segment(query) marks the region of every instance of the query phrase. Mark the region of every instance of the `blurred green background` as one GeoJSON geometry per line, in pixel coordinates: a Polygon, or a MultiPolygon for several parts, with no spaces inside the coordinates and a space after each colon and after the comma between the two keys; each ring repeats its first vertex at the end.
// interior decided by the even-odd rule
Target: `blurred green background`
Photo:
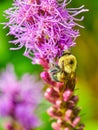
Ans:
{"type": "MultiPolygon", "coordinates": [[[[77,7],[81,5],[81,4],[85,4],[86,6],[90,11],[86,13],[83,14],[85,17],[84,21],[80,23],[85,26],[85,29],[80,29],[80,33],[81,35],[77,40],[77,44],[72,50],[72,51],[76,56],[78,61],[77,76],[77,83],[76,87],[78,88],[76,91],[80,98],[80,101],[78,105],[81,106],[82,110],[80,115],[82,120],[85,124],[86,125],[85,130],[98,130],[98,0],[73,0],[70,5],[72,7],[77,7]]],[[[0,70],[1,70],[6,67],[7,64],[10,63],[14,64],[16,74],[20,77],[21,76],[25,73],[27,72],[35,74],[35,73],[39,74],[42,70],[42,68],[38,65],[33,65],[31,64],[31,60],[23,56],[24,48],[20,50],[15,51],[11,51],[8,49],[14,45],[8,43],[8,41],[13,39],[13,37],[6,36],[8,29],[3,29],[3,25],[0,25],[0,70]]],[[[42,123],[42,127],[38,128],[38,130],[52,130],[50,125],[51,121],[45,111],[50,105],[47,101],[44,100],[41,104],[39,108],[39,112],[38,112],[40,117],[43,121],[42,123]]],[[[0,0],[0,22],[6,22],[5,17],[3,17],[3,11],[10,7],[12,2],[12,0],[0,0]]],[[[0,125],[0,130],[3,130],[1,123],[0,125]]]]}

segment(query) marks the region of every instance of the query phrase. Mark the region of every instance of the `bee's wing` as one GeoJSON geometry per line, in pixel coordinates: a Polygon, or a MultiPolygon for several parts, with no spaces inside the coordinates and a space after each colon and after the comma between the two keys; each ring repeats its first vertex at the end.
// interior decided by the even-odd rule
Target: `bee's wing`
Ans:
{"type": "Polygon", "coordinates": [[[64,71],[64,66],[65,68],[64,63],[64,59],[61,64],[62,71],[64,71]]]}
{"type": "Polygon", "coordinates": [[[69,86],[67,87],[71,89],[74,90],[76,82],[76,73],[72,73],[72,76],[70,75],[67,81],[66,86],[69,86]]]}

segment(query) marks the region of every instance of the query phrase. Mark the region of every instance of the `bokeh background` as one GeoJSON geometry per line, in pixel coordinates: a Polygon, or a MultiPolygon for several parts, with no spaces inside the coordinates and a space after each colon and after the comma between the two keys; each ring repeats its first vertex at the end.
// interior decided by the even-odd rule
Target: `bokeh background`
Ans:
{"type": "MultiPolygon", "coordinates": [[[[77,7],[84,3],[85,7],[89,9],[89,12],[83,14],[85,17],[84,21],[80,23],[85,26],[85,29],[80,29],[81,36],[77,39],[77,44],[72,50],[72,51],[77,58],[78,62],[77,75],[77,79],[76,92],[79,96],[80,100],[78,104],[80,107],[81,105],[82,110],[80,115],[82,120],[85,124],[86,125],[85,130],[98,130],[98,0],[73,0],[70,5],[72,7],[77,7]]],[[[31,64],[31,60],[23,56],[24,48],[20,50],[15,51],[11,51],[8,49],[14,45],[8,43],[8,41],[13,39],[13,37],[11,36],[6,36],[8,29],[3,29],[3,25],[0,25],[0,71],[5,68],[7,64],[11,63],[14,65],[17,76],[20,77],[25,73],[37,74],[39,75],[42,70],[42,68],[38,65],[33,65],[31,64]]],[[[38,112],[38,114],[42,121],[42,126],[37,130],[52,130],[51,125],[50,126],[51,121],[46,112],[45,111],[50,105],[47,101],[43,100],[39,107],[38,112]]],[[[0,22],[6,22],[5,17],[3,17],[3,11],[10,7],[12,3],[12,0],[0,0],[0,22]]],[[[0,130],[4,130],[2,126],[2,119],[0,119],[0,130]]]]}

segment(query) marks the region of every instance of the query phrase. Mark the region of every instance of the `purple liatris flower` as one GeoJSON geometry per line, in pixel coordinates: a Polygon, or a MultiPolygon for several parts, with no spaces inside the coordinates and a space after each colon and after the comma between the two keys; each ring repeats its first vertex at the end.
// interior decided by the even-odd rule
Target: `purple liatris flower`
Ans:
{"type": "MultiPolygon", "coordinates": [[[[85,17],[82,17],[79,19],[75,17],[82,12],[88,11],[87,9],[83,9],[84,5],[78,8],[67,8],[67,6],[70,2],[71,1],[68,2],[65,0],[61,4],[54,0],[14,0],[13,6],[7,10],[5,12],[6,16],[9,20],[10,21],[5,24],[5,27],[9,26],[9,33],[7,34],[13,35],[15,36],[15,40],[11,41],[11,43],[18,44],[18,48],[11,48],[15,50],[22,48],[24,45],[26,47],[24,54],[26,56],[33,60],[33,56],[37,59],[43,59],[46,61],[50,62],[60,57],[64,51],[75,45],[75,40],[79,35],[79,30],[74,28],[77,26],[83,27],[76,22],[77,21],[81,21],[85,17]]],[[[33,63],[39,63],[34,60],[33,63]]]]}
{"type": "Polygon", "coordinates": [[[19,80],[17,79],[13,70],[12,66],[8,66],[5,72],[2,72],[0,75],[0,117],[9,117],[13,120],[19,123],[23,128],[23,130],[30,130],[30,129],[35,127],[39,125],[39,121],[35,114],[35,110],[38,104],[41,99],[41,93],[42,83],[40,81],[36,81],[36,78],[28,74],[26,74],[19,80]]]}

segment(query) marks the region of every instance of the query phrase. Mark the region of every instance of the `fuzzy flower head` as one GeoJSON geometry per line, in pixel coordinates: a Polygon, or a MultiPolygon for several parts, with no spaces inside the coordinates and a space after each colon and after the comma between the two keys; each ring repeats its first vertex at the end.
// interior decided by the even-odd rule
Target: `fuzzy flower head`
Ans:
{"type": "Polygon", "coordinates": [[[18,80],[16,77],[13,69],[12,66],[8,66],[5,72],[2,72],[0,75],[0,117],[9,117],[16,120],[18,122],[26,129],[30,129],[33,128],[38,125],[38,120],[34,113],[35,113],[35,110],[39,102],[41,97],[41,93],[42,83],[37,81],[37,83],[35,77],[30,76],[32,75],[26,74],[20,79],[22,80],[18,80]]]}
{"type": "Polygon", "coordinates": [[[39,59],[43,59],[49,62],[53,61],[55,59],[60,57],[64,51],[70,48],[75,45],[75,41],[76,39],[79,35],[79,31],[74,27],[78,26],[83,27],[76,22],[77,21],[81,21],[85,17],[80,17],[82,18],[78,19],[74,16],[76,16],[82,12],[88,11],[87,9],[83,9],[84,5],[78,8],[67,8],[67,6],[70,2],[71,1],[68,2],[65,0],[61,3],[59,3],[55,0],[14,0],[13,7],[5,11],[6,16],[9,20],[10,21],[5,24],[5,27],[8,26],[10,30],[9,29],[9,34],[15,36],[15,40],[10,42],[16,44],[14,45],[18,44],[18,48],[17,49],[21,48],[25,45],[25,50],[24,55],[32,59],[33,61],[33,57],[39,59]]]}

